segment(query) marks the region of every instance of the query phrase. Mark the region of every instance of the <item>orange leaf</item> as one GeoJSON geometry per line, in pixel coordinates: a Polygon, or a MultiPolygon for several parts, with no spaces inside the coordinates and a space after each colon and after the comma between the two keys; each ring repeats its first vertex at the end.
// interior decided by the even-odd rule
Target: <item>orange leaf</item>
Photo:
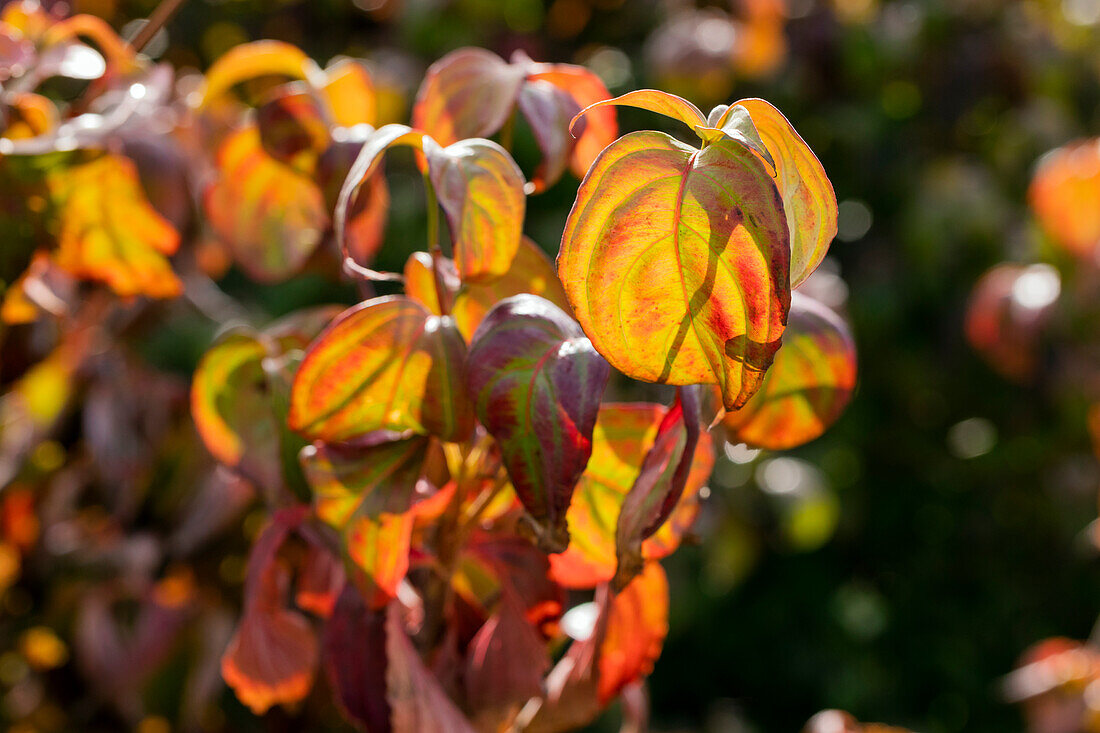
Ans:
{"type": "Polygon", "coordinates": [[[205,75],[205,84],[199,106],[200,110],[239,83],[263,76],[282,76],[310,81],[315,84],[324,82],[323,75],[317,65],[299,49],[287,43],[273,40],[262,40],[236,46],[216,60],[210,67],[205,75]]]}
{"type": "Polygon", "coordinates": [[[353,59],[346,58],[333,63],[324,71],[327,79],[322,90],[332,115],[333,120],[337,125],[347,127],[363,124],[374,126],[377,121],[377,96],[373,79],[363,64],[353,59]]]}
{"type": "Polygon", "coordinates": [[[611,106],[629,106],[654,112],[681,121],[693,130],[698,126],[707,126],[707,119],[694,104],[678,96],[654,89],[644,89],[630,92],[611,99],[603,99],[589,105],[576,115],[571,123],[571,127],[594,110],[611,106]]]}
{"type": "Polygon", "coordinates": [[[262,147],[259,133],[253,125],[232,133],[220,146],[216,158],[217,178],[205,191],[204,206],[211,225],[218,237],[232,250],[237,261],[255,280],[279,281],[297,272],[316,248],[330,223],[321,191],[313,181],[271,157],[262,147]]]}
{"type": "Polygon", "coordinates": [[[793,296],[788,326],[780,349],[761,389],[739,410],[727,412],[723,420],[730,442],[744,442],[754,447],[776,450],[793,448],[815,439],[837,420],[848,404],[856,382],[856,349],[847,325],[838,315],[822,304],[796,292],[793,296]]]}
{"type": "Polygon", "coordinates": [[[669,599],[667,578],[659,563],[651,560],[625,589],[612,598],[607,620],[606,633],[601,644],[598,665],[599,672],[598,697],[601,705],[607,704],[628,684],[648,675],[661,652],[668,629],[668,615],[669,599]]]}
{"type": "MultiPolygon", "coordinates": [[[[667,409],[659,404],[609,404],[601,406],[593,434],[593,451],[587,467],[576,488],[567,516],[572,538],[568,549],[563,553],[549,556],[552,577],[564,586],[572,588],[589,588],[611,579],[616,571],[615,532],[622,503],[641,470],[642,460],[651,448],[667,409]]],[[[643,558],[660,559],[675,551],[683,535],[692,524],[698,509],[698,492],[709,478],[715,459],[713,442],[708,433],[702,433],[695,452],[692,466],[681,500],[669,520],[652,536],[642,543],[643,558]]]]}
{"type": "MultiPolygon", "coordinates": [[[[586,113],[584,131],[577,140],[570,159],[570,169],[578,179],[583,178],[589,167],[600,152],[618,137],[617,115],[613,106],[606,106],[586,113]]],[[[568,92],[583,110],[598,101],[608,99],[611,95],[598,76],[586,68],[567,64],[537,64],[535,72],[528,77],[530,81],[540,80],[549,82],[555,86],[568,92]]]]}
{"type": "Polygon", "coordinates": [[[47,177],[47,184],[57,209],[58,239],[57,265],[75,276],[104,282],[120,296],[144,295],[157,298],[176,297],[182,290],[182,285],[173,272],[166,257],[178,250],[179,234],[149,203],[141,187],[134,164],[122,156],[106,154],[66,169],[52,170],[47,177]]]}
{"type": "Polygon", "coordinates": [[[638,132],[620,138],[600,154],[580,188],[563,235],[557,268],[572,309],[598,351],[624,375],[644,381],[676,384],[719,383],[727,409],[740,408],[759,387],[779,345],[789,307],[789,242],[782,200],[764,163],[741,142],[725,137],[697,150],[659,132],[638,132]]]}
{"type": "Polygon", "coordinates": [[[413,431],[423,434],[434,434],[448,441],[463,439],[473,427],[473,411],[464,389],[466,348],[451,319],[432,315],[418,303],[401,296],[374,298],[344,312],[312,343],[294,379],[288,421],[291,428],[310,438],[332,441],[345,440],[378,430],[413,431]]]}
{"type": "MultiPolygon", "coordinates": [[[[467,283],[454,299],[452,311],[457,327],[468,342],[487,313],[495,304],[506,298],[523,293],[538,295],[570,313],[569,305],[553,264],[541,248],[527,237],[523,237],[510,267],[501,277],[486,283],[467,283]]],[[[409,292],[410,281],[406,278],[406,292],[409,292]]],[[[420,281],[414,288],[422,287],[422,275],[420,281]]]]}

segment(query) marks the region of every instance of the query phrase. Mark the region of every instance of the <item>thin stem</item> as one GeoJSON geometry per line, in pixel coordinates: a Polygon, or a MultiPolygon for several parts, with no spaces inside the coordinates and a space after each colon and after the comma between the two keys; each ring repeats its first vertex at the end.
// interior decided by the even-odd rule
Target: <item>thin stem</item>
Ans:
{"type": "Polygon", "coordinates": [[[441,315],[447,315],[449,311],[448,296],[447,298],[443,268],[443,254],[439,240],[439,207],[435,190],[427,172],[425,171],[424,180],[427,203],[427,239],[429,251],[432,259],[432,268],[435,285],[439,311],[441,315]]]}
{"type": "Polygon", "coordinates": [[[184,4],[187,0],[162,0],[130,43],[131,48],[136,52],[140,52],[152,39],[156,34],[175,14],[184,4]]]}

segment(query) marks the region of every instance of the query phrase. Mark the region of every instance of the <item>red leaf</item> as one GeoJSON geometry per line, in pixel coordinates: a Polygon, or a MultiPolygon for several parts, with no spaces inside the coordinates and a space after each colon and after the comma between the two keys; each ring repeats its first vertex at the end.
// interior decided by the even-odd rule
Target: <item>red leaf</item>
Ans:
{"type": "Polygon", "coordinates": [[[606,624],[606,632],[600,646],[598,696],[601,705],[606,705],[627,685],[648,675],[661,652],[668,629],[668,615],[669,599],[667,578],[659,563],[652,561],[646,563],[642,572],[612,599],[606,624]]]}
{"type": "MultiPolygon", "coordinates": [[[[580,111],[580,107],[570,94],[547,81],[534,81],[524,85],[518,97],[518,107],[529,122],[542,155],[542,160],[531,182],[535,193],[543,191],[558,180],[567,166],[577,141],[569,132],[569,121],[580,111]]],[[[575,134],[581,135],[579,127],[575,134]]]]}
{"type": "Polygon", "coordinates": [[[399,604],[391,603],[386,610],[386,651],[388,662],[386,674],[387,698],[392,710],[393,729],[401,733],[418,733],[422,731],[445,731],[449,733],[475,733],[474,728],[461,712],[447,696],[436,679],[426,667],[405,632],[402,609],[399,604]]]}
{"type": "Polygon", "coordinates": [[[323,632],[324,663],[329,681],[344,712],[348,717],[362,724],[368,733],[388,733],[391,729],[391,712],[386,693],[386,610],[368,608],[359,592],[353,586],[346,586],[341,594],[323,632]]]}
{"type": "Polygon", "coordinates": [[[676,400],[662,421],[653,445],[643,462],[641,470],[632,487],[624,499],[616,527],[616,553],[618,565],[612,585],[621,589],[643,568],[642,541],[656,532],[669,516],[682,494],[691,470],[700,433],[699,414],[699,387],[687,387],[678,389],[676,400]]]}
{"type": "Polygon", "coordinates": [[[500,445],[504,462],[517,493],[528,512],[540,547],[549,552],[561,552],[569,544],[565,518],[573,491],[590,458],[592,433],[602,393],[610,372],[607,362],[596,353],[576,322],[553,304],[534,295],[522,294],[503,300],[487,314],[471,341],[467,381],[480,421],[500,445]]]}
{"type": "Polygon", "coordinates": [[[468,652],[465,677],[468,702],[479,728],[497,730],[511,723],[519,709],[530,699],[542,695],[542,675],[549,665],[545,641],[528,620],[517,596],[505,584],[497,611],[481,628],[473,638],[468,652]]]}

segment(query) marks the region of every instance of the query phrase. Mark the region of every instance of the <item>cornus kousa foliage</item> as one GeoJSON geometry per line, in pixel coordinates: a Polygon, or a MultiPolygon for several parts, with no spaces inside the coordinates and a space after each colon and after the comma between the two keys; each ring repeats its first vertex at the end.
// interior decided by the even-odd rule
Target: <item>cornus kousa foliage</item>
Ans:
{"type": "Polygon", "coordinates": [[[49,328],[55,343],[5,396],[1,410],[24,426],[16,441],[4,432],[2,468],[15,474],[55,426],[92,355],[116,344],[134,321],[156,320],[156,300],[182,296],[224,328],[198,364],[191,383],[190,419],[219,469],[212,474],[263,503],[266,520],[252,542],[238,619],[219,659],[222,678],[255,714],[304,701],[322,673],[344,714],[366,731],[561,731],[583,726],[620,697],[625,716],[645,717],[644,680],[660,655],[669,622],[669,583],[659,562],[677,549],[702,511],[716,455],[726,440],[771,450],[789,449],[820,436],[842,413],[857,382],[854,341],[842,317],[798,289],[822,262],[838,225],[835,195],[822,166],[782,113],[761,99],[745,99],[704,113],[680,97],[649,89],[614,97],[588,69],[461,48],[430,66],[406,123],[381,118],[375,83],[365,66],[351,58],[320,65],[287,43],[262,41],[233,48],[200,76],[176,78],[86,16],[61,19],[12,3],[5,8],[3,185],[16,191],[29,249],[5,259],[4,321],[49,328]],[[258,283],[285,281],[307,270],[355,284],[363,300],[299,310],[265,325],[228,299],[214,282],[231,266],[258,283]],[[376,255],[407,244],[386,241],[390,196],[385,168],[412,164],[422,177],[427,240],[398,273],[379,269],[376,255]],[[571,175],[581,179],[555,260],[525,234],[525,216],[545,189],[571,175]],[[62,107],[33,90],[72,54],[101,60],[83,95],[62,107]],[[623,104],[665,116],[690,142],[651,129],[619,135],[615,108],[623,104]],[[604,401],[607,384],[625,390],[625,377],[669,386],[667,403],[604,401]],[[532,135],[541,160],[525,172],[509,152],[517,135],[532,135]]]}

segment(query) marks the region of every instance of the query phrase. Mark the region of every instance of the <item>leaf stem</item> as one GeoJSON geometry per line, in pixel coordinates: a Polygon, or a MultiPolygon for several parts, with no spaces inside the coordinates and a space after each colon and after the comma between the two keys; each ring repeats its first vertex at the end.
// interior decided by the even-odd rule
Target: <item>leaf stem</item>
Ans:
{"type": "Polygon", "coordinates": [[[423,175],[427,202],[427,239],[428,247],[432,260],[432,269],[440,315],[449,315],[449,310],[443,268],[443,254],[439,239],[439,206],[434,187],[426,170],[423,175]]]}
{"type": "Polygon", "coordinates": [[[161,0],[153,12],[134,38],[128,43],[135,52],[140,52],[152,39],[155,35],[175,14],[184,4],[187,0],[161,0]]]}

